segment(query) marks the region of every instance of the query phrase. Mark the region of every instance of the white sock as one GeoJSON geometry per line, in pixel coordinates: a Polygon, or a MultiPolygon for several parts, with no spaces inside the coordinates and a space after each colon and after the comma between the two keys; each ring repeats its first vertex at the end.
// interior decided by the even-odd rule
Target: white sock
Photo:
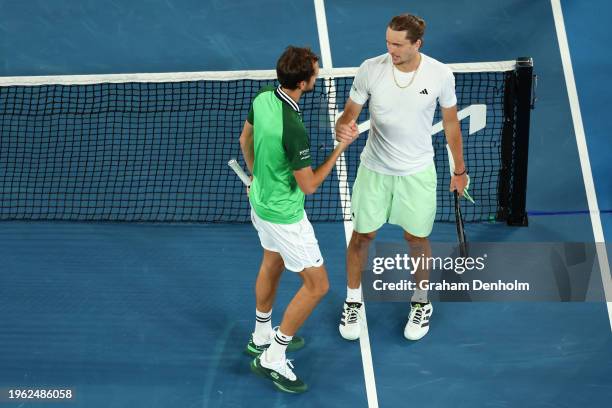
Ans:
{"type": "Polygon", "coordinates": [[[361,283],[358,288],[353,289],[347,286],[347,295],[346,302],[356,302],[363,303],[362,298],[361,283]]]}
{"type": "Polygon", "coordinates": [[[280,361],[285,357],[286,349],[288,345],[292,340],[293,336],[288,336],[282,333],[279,328],[276,332],[276,334],[269,347],[265,353],[267,362],[273,362],[280,361]]]}
{"type": "Polygon", "coordinates": [[[411,302],[426,303],[428,302],[427,297],[428,291],[426,290],[419,289],[415,289],[413,294],[412,297],[411,302]]]}
{"type": "Polygon", "coordinates": [[[272,331],[272,327],[271,320],[272,310],[266,313],[260,311],[256,309],[256,319],[255,330],[253,334],[253,340],[255,344],[259,346],[270,343],[272,331]]]}

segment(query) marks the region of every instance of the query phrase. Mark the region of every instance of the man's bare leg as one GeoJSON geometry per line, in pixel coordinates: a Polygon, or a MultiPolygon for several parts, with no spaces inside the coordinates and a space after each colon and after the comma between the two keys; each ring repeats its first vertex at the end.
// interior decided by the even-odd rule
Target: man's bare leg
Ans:
{"type": "Polygon", "coordinates": [[[353,231],[347,250],[346,260],[347,276],[347,285],[349,289],[356,289],[360,287],[362,270],[365,268],[368,256],[368,252],[370,244],[374,239],[376,235],[376,231],[368,233],[360,233],[353,231]]]}
{"type": "Polygon", "coordinates": [[[303,281],[302,285],[287,307],[280,326],[280,331],[287,336],[293,336],[303,324],[319,302],[325,295],[328,291],[329,285],[327,274],[325,267],[323,266],[306,268],[299,274],[303,281]]]}
{"type": "Polygon", "coordinates": [[[418,289],[412,299],[412,301],[423,303],[427,303],[427,292],[420,289],[420,283],[424,281],[429,281],[430,272],[426,264],[426,259],[431,257],[431,246],[427,237],[416,237],[405,231],[404,234],[404,238],[407,242],[409,247],[411,258],[423,258],[423,262],[420,263],[414,275],[416,284],[418,289]]]}
{"type": "Polygon", "coordinates": [[[256,307],[258,311],[266,313],[271,311],[275,298],[277,289],[282,273],[284,270],[284,263],[279,253],[270,251],[264,249],[262,262],[259,271],[256,282],[255,290],[256,300],[256,307]]]}
{"type": "Polygon", "coordinates": [[[284,360],[286,349],[295,334],[303,324],[319,302],[329,290],[329,285],[326,268],[322,266],[306,268],[299,274],[303,281],[303,283],[301,287],[290,302],[286,309],[278,331],[276,332],[275,336],[265,354],[266,361],[271,362],[284,360]]]}
{"type": "Polygon", "coordinates": [[[355,340],[359,338],[361,330],[361,326],[360,319],[363,301],[361,287],[361,282],[362,270],[365,268],[368,257],[369,246],[376,236],[376,231],[368,233],[360,233],[353,231],[347,250],[346,260],[347,278],[347,295],[346,300],[343,306],[343,311],[339,326],[339,330],[342,337],[347,340],[355,340]]]}
{"type": "Polygon", "coordinates": [[[407,232],[404,232],[404,237],[408,244],[411,258],[423,258],[415,273],[415,279],[417,286],[413,294],[411,301],[411,310],[404,331],[404,338],[411,340],[418,340],[425,336],[429,330],[429,320],[433,311],[433,308],[427,297],[428,291],[420,285],[429,281],[430,272],[427,267],[426,260],[431,257],[431,247],[427,237],[416,237],[407,232]]]}
{"type": "Polygon", "coordinates": [[[247,352],[256,352],[256,349],[271,342],[273,333],[272,326],[272,309],[281,275],[284,270],[284,263],[279,253],[270,251],[264,249],[263,257],[257,278],[255,287],[256,307],[256,318],[255,329],[253,333],[252,340],[247,347],[247,352]]]}

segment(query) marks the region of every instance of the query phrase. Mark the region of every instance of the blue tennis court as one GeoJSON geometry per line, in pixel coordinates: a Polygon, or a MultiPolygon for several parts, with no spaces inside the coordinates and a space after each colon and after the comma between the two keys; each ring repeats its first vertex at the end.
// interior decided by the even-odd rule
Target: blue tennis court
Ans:
{"type": "MultiPolygon", "coordinates": [[[[339,336],[337,327],[345,292],[345,231],[343,221],[313,223],[329,273],[330,291],[300,331],[308,346],[294,354],[296,369],[311,389],[300,396],[281,393],[249,370],[249,357],[242,354],[254,322],[254,284],[262,253],[256,232],[249,223],[223,219],[184,221],[190,210],[183,209],[169,222],[0,221],[0,403],[9,406],[38,406],[39,400],[8,400],[8,389],[71,389],[75,395],[71,402],[45,402],[43,406],[106,407],[464,407],[607,407],[612,399],[612,298],[605,302],[437,302],[430,333],[422,341],[410,343],[401,336],[409,303],[373,302],[367,304],[367,338],[350,344],[339,336]]],[[[605,118],[609,104],[599,96],[607,90],[611,60],[606,41],[611,32],[605,21],[612,8],[606,1],[419,1],[409,5],[401,2],[326,1],[324,21],[315,12],[322,1],[231,2],[182,0],[152,1],[13,2],[0,0],[0,77],[62,75],[271,70],[287,44],[310,45],[322,58],[323,68],[357,67],[363,60],[386,52],[384,30],[391,16],[407,11],[421,16],[428,22],[423,52],[446,63],[467,63],[532,57],[538,80],[531,122],[526,206],[530,226],[512,228],[501,222],[466,223],[469,240],[487,242],[601,242],[612,239],[612,188],[605,118]],[[578,97],[571,96],[574,77],[578,97]],[[566,34],[569,56],[561,42],[566,34]],[[577,105],[580,109],[581,126],[577,126],[577,105]]],[[[281,313],[301,283],[292,273],[284,273],[272,321],[279,325],[281,313]]],[[[451,242],[456,241],[455,223],[437,222],[431,240],[451,242]]],[[[403,243],[401,229],[385,225],[376,239],[384,243],[403,243]]],[[[219,179],[204,167],[193,170],[206,188],[219,179]]],[[[216,135],[238,142],[239,133],[218,122],[216,135]]],[[[181,158],[196,153],[174,146],[173,169],[182,169],[181,158]]],[[[174,211],[166,191],[154,191],[164,210],[174,211]]],[[[326,202],[342,211],[336,188],[329,188],[326,202]]],[[[227,201],[229,208],[244,208],[245,202],[227,201]]],[[[196,195],[181,197],[196,203],[203,199],[196,195]]],[[[225,158],[221,148],[209,150],[225,158]]]]}

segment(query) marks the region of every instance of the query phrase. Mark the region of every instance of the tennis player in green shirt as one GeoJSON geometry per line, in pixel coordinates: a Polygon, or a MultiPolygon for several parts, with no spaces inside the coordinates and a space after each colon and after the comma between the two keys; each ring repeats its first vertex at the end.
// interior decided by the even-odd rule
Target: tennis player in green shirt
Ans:
{"type": "MultiPolygon", "coordinates": [[[[318,57],[309,49],[289,46],[277,61],[277,75],[280,87],[263,87],[254,98],[240,138],[241,149],[253,179],[249,194],[252,222],[258,233],[263,250],[263,257],[256,283],[256,318],[255,329],[245,351],[256,357],[250,365],[254,372],[270,379],[280,389],[287,392],[298,393],[305,391],[308,386],[293,373],[293,365],[286,359],[285,352],[301,348],[305,341],[295,334],[328,290],[329,285],[326,271],[316,237],[304,210],[305,194],[313,194],[331,171],[340,155],[352,140],[340,142],[322,165],[313,170],[311,166],[310,144],[298,103],[303,93],[313,91],[319,70],[318,57]],[[274,330],[271,323],[272,308],[280,278],[284,269],[298,273],[304,283],[288,305],[279,328],[274,330]]],[[[347,126],[348,139],[359,136],[354,121],[347,126]]]]}

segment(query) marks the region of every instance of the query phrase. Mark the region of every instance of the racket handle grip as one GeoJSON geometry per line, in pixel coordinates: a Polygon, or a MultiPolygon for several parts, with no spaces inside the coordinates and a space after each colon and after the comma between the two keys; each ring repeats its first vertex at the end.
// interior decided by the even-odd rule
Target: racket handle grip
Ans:
{"type": "Polygon", "coordinates": [[[233,168],[232,169],[245,185],[246,186],[250,186],[251,184],[251,180],[244,171],[240,165],[235,159],[232,159],[228,161],[229,168],[233,168]]]}

